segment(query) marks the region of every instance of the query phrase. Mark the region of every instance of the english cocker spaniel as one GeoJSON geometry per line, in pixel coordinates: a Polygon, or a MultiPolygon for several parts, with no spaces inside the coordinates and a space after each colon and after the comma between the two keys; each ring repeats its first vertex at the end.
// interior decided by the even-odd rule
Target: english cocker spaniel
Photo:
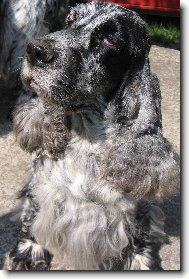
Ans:
{"type": "Polygon", "coordinates": [[[68,15],[65,29],[32,41],[27,47],[27,53],[22,65],[22,82],[32,93],[17,108],[14,115],[14,129],[17,141],[24,150],[33,153],[33,173],[31,179],[20,194],[22,201],[22,211],[21,215],[22,227],[21,238],[10,254],[11,269],[38,270],[49,270],[53,254],[59,257],[62,268],[81,270],[115,269],[120,270],[161,270],[158,249],[165,240],[166,236],[163,229],[164,219],[162,211],[151,201],[169,198],[179,190],[179,158],[168,141],[162,136],[162,130],[159,83],[156,77],[150,71],[148,56],[150,45],[149,35],[143,20],[134,12],[109,3],[91,3],[77,5],[68,15]]]}

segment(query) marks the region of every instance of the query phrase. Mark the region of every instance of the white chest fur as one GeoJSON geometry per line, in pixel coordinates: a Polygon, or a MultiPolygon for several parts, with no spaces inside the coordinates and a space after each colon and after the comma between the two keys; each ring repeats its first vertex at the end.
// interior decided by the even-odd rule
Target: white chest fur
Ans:
{"type": "Polygon", "coordinates": [[[48,158],[39,159],[37,169],[38,171],[35,176],[35,186],[33,192],[39,204],[40,210],[32,227],[32,231],[37,241],[61,257],[62,262],[66,265],[70,265],[75,269],[98,269],[100,264],[107,262],[109,258],[119,257],[123,248],[127,247],[129,234],[129,220],[128,216],[134,214],[135,207],[134,203],[115,190],[102,178],[103,174],[103,168],[102,159],[104,155],[104,151],[99,144],[92,144],[83,139],[75,140],[68,147],[64,158],[56,161],[52,159],[48,158]],[[99,161],[101,167],[99,169],[99,161]]]}

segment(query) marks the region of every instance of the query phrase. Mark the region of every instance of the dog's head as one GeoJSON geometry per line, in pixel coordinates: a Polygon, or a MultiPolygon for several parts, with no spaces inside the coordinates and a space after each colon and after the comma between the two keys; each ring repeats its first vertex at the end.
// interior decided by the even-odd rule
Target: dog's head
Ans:
{"type": "Polygon", "coordinates": [[[118,6],[106,3],[91,3],[86,5],[82,4],[72,9],[67,18],[67,24],[64,30],[57,32],[35,40],[28,45],[27,52],[22,69],[22,81],[39,95],[63,106],[66,111],[84,111],[90,109],[95,103],[95,99],[103,99],[106,103],[110,100],[121,85],[125,75],[143,67],[146,58],[150,49],[148,32],[144,23],[136,13],[118,6]]]}

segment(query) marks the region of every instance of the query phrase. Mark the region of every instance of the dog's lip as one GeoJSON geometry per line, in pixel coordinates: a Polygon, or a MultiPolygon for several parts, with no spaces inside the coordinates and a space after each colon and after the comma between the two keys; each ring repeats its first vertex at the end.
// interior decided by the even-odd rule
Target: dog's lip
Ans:
{"type": "Polygon", "coordinates": [[[23,81],[27,88],[28,88],[33,91],[39,96],[41,96],[43,93],[43,91],[40,86],[36,83],[34,79],[32,78],[27,77],[27,79],[26,77],[23,81]]]}
{"type": "Polygon", "coordinates": [[[43,93],[43,91],[39,85],[32,79],[30,80],[30,84],[29,84],[32,90],[34,90],[38,96],[41,96],[43,93]]]}

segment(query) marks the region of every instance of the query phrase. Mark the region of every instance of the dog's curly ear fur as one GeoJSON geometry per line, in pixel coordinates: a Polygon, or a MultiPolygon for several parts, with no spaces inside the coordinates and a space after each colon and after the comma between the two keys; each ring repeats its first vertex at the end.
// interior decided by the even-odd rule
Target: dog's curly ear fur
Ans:
{"type": "Polygon", "coordinates": [[[107,179],[113,182],[116,186],[137,199],[150,198],[164,199],[176,194],[179,190],[179,157],[174,150],[169,142],[163,137],[162,132],[161,101],[161,95],[158,78],[151,73],[148,56],[149,49],[149,45],[144,43],[148,36],[144,28],[142,33],[139,27],[138,31],[130,34],[134,37],[131,44],[135,50],[131,50],[132,63],[130,69],[126,72],[123,80],[114,98],[111,103],[114,108],[113,115],[115,123],[119,124],[122,145],[117,146],[113,146],[109,156],[107,167],[107,179]]]}
{"type": "Polygon", "coordinates": [[[163,137],[162,130],[161,107],[161,103],[159,83],[156,77],[150,71],[148,62],[146,59],[143,69],[128,77],[124,80],[121,88],[117,94],[114,102],[114,121],[119,125],[120,129],[119,133],[121,136],[121,145],[117,146],[113,146],[108,159],[106,176],[108,180],[113,181],[114,185],[128,194],[137,199],[155,199],[162,200],[170,197],[179,192],[179,180],[180,176],[179,165],[179,157],[174,150],[170,143],[163,137]]]}
{"type": "Polygon", "coordinates": [[[44,120],[44,110],[42,104],[36,99],[30,98],[29,93],[28,95],[28,100],[27,100],[22,103],[22,102],[18,105],[17,106],[13,114],[13,128],[15,135],[17,143],[19,144],[22,149],[31,153],[41,148],[43,139],[42,138],[42,124],[44,120]]]}
{"type": "Polygon", "coordinates": [[[16,108],[14,112],[13,123],[13,128],[16,138],[17,143],[21,146],[22,149],[28,152],[47,153],[52,156],[57,157],[61,157],[63,154],[68,141],[70,138],[70,133],[68,127],[69,126],[64,118],[64,114],[58,111],[58,107],[57,106],[49,108],[48,104],[44,104],[39,98],[33,98],[28,94],[26,94],[26,100],[22,101],[16,108]]]}

